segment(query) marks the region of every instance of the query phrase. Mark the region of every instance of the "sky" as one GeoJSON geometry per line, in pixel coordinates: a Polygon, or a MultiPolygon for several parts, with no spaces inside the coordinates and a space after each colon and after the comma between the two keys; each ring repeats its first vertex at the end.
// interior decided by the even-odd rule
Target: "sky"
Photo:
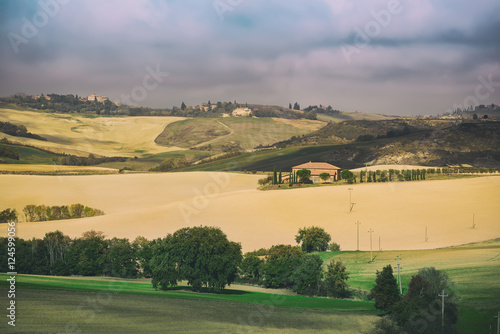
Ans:
{"type": "Polygon", "coordinates": [[[195,106],[205,102],[228,101],[286,106],[297,101],[303,107],[310,105],[329,105],[338,110],[397,115],[435,115],[468,105],[500,103],[500,0],[468,0],[378,0],[364,1],[342,0],[95,0],[0,0],[0,97],[20,92],[32,95],[55,93],[85,96],[95,93],[109,97],[112,101],[155,108],[170,108],[183,102],[195,106]]]}

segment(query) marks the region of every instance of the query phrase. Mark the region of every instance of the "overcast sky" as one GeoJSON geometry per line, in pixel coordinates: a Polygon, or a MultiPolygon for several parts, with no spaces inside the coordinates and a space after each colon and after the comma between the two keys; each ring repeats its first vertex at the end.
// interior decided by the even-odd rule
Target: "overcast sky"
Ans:
{"type": "Polygon", "coordinates": [[[52,93],[88,95],[94,92],[118,102],[126,100],[138,105],[153,107],[171,107],[184,101],[188,105],[196,105],[208,101],[233,101],[287,106],[297,100],[303,107],[316,104],[330,105],[340,110],[403,115],[421,115],[442,113],[458,105],[479,103],[483,104],[500,103],[500,0],[405,1],[289,0],[45,0],[38,1],[0,0],[0,97],[23,91],[28,94],[52,93]]]}

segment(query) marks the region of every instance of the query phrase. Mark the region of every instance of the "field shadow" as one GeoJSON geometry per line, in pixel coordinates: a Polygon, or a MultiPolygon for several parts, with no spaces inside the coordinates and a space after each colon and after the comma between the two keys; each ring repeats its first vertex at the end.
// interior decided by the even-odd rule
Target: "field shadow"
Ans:
{"type": "Polygon", "coordinates": [[[251,294],[252,292],[240,290],[228,289],[211,289],[206,287],[202,287],[199,291],[195,291],[189,286],[176,286],[172,287],[169,287],[165,289],[161,289],[164,291],[180,291],[196,293],[210,294],[225,295],[240,295],[251,294]]]}

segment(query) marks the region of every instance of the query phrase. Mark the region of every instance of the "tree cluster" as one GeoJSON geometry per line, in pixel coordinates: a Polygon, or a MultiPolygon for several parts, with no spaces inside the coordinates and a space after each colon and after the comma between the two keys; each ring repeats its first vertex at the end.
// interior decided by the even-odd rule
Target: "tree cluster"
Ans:
{"type": "Polygon", "coordinates": [[[253,252],[245,253],[240,269],[240,280],[244,282],[249,282],[255,284],[259,284],[267,288],[274,288],[289,289],[299,294],[308,295],[324,296],[340,298],[348,297],[350,293],[346,281],[350,278],[346,268],[340,260],[331,262],[327,265],[326,272],[322,268],[323,261],[318,255],[304,253],[301,248],[288,245],[275,245],[265,252],[265,258],[261,258],[253,252]]]}
{"type": "Polygon", "coordinates": [[[191,165],[191,164],[187,158],[183,157],[181,158],[167,158],[162,161],[158,166],[151,169],[150,170],[150,171],[161,172],[165,172],[180,168],[187,167],[191,165]]]}
{"type": "Polygon", "coordinates": [[[58,206],[34,205],[27,205],[23,210],[24,215],[27,222],[44,221],[58,220],[69,219],[73,219],[97,216],[104,215],[104,212],[101,210],[82,205],[83,204],[75,203],[77,204],[58,206]]]}
{"type": "MultiPolygon", "coordinates": [[[[43,239],[34,238],[30,240],[15,238],[16,252],[16,269],[18,273],[27,274],[52,275],[73,275],[96,276],[101,275],[134,278],[142,275],[140,267],[144,244],[139,237],[132,243],[127,239],[105,239],[102,232],[91,231],[83,233],[82,237],[73,239],[59,231],[47,233],[43,239]]],[[[7,254],[8,238],[0,238],[0,272],[8,272],[7,263],[7,254]]]]}
{"type": "Polygon", "coordinates": [[[83,157],[72,155],[65,155],[59,159],[60,165],[81,166],[89,166],[96,165],[109,162],[123,162],[127,159],[123,157],[95,157],[92,153],[87,157],[83,157]]]}
{"type": "Polygon", "coordinates": [[[417,275],[413,276],[408,287],[407,292],[403,297],[399,293],[397,283],[392,272],[392,268],[389,264],[381,272],[377,272],[376,283],[370,294],[375,300],[375,307],[388,313],[388,316],[377,323],[372,333],[397,333],[401,332],[412,333],[456,333],[455,326],[458,320],[458,309],[454,292],[449,288],[452,284],[447,274],[432,267],[420,269],[417,275]],[[446,296],[445,300],[444,325],[442,328],[442,299],[439,295],[444,291],[446,296]]]}
{"type": "Polygon", "coordinates": [[[219,228],[199,226],[183,228],[158,241],[153,250],[153,255],[150,263],[152,275],[152,284],[156,288],[166,289],[171,286],[175,286],[179,280],[186,280],[194,291],[199,291],[203,286],[212,290],[219,290],[232,283],[236,277],[238,267],[242,261],[241,244],[229,241],[224,233],[219,228]]]}
{"type": "Polygon", "coordinates": [[[30,133],[24,125],[16,125],[9,122],[1,122],[0,120],[0,132],[13,136],[23,137],[36,139],[44,141],[48,140],[38,135],[30,133]]]}
{"type": "Polygon", "coordinates": [[[19,160],[19,154],[15,151],[8,147],[2,146],[0,146],[0,157],[11,158],[9,159],[19,160]]]}
{"type": "Polygon", "coordinates": [[[8,208],[2,211],[0,211],[0,224],[2,223],[17,222],[18,220],[18,215],[17,210],[8,208]]]}

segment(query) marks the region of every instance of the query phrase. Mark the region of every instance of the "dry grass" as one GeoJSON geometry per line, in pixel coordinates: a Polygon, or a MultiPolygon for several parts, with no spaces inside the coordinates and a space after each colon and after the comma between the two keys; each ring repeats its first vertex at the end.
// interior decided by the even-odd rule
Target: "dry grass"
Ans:
{"type": "Polygon", "coordinates": [[[81,116],[55,114],[7,109],[0,109],[0,121],[7,121],[12,123],[25,125],[31,133],[40,135],[49,141],[41,141],[28,138],[0,135],[10,140],[49,149],[55,152],[82,155],[86,155],[90,153],[109,156],[125,156],[129,157],[138,156],[145,153],[155,154],[171,150],[176,148],[166,148],[156,144],[154,140],[163,130],[167,124],[181,120],[181,117],[103,117],[89,118],[81,116]]]}
{"type": "MultiPolygon", "coordinates": [[[[497,201],[500,196],[500,177],[493,176],[454,180],[351,185],[263,192],[256,190],[258,175],[195,172],[187,173],[113,175],[99,176],[26,176],[0,175],[0,202],[2,206],[16,208],[19,212],[27,204],[60,205],[77,202],[104,210],[107,215],[77,220],[30,223],[19,223],[18,228],[19,236],[24,238],[43,237],[46,232],[58,229],[73,237],[91,229],[104,231],[107,236],[134,238],[139,235],[149,238],[161,237],[185,226],[202,225],[219,226],[232,240],[241,242],[244,252],[281,243],[293,244],[295,234],[300,227],[315,225],[324,227],[345,250],[356,249],[356,221],[361,221],[360,246],[361,250],[369,250],[370,244],[368,229],[373,228],[374,249],[378,248],[379,236],[383,249],[429,249],[480,241],[500,237],[500,226],[498,222],[500,211],[497,201]],[[349,212],[349,188],[352,188],[352,201],[356,203],[353,212],[349,212]],[[220,187],[214,178],[229,179],[229,183],[220,187]],[[473,213],[477,227],[471,229],[473,213]],[[426,225],[428,229],[428,241],[424,240],[426,225]]],[[[4,236],[7,230],[1,230],[0,235],[4,236]]]]}

